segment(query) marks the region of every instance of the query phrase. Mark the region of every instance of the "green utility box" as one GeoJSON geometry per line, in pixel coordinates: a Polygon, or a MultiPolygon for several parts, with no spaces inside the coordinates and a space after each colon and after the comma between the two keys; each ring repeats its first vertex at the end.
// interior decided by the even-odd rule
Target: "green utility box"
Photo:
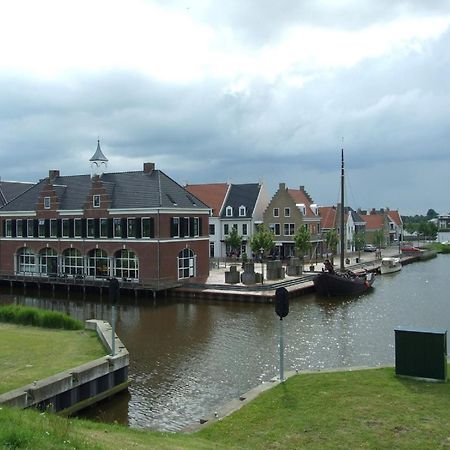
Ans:
{"type": "Polygon", "coordinates": [[[447,382],[447,330],[419,330],[395,329],[395,365],[396,375],[443,381],[447,382]]]}

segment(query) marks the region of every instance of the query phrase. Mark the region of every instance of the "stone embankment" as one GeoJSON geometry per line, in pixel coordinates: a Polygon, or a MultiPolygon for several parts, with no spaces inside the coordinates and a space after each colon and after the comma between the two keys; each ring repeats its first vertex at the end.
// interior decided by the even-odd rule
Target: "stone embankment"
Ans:
{"type": "Polygon", "coordinates": [[[103,357],[52,376],[0,395],[0,404],[17,407],[22,409],[31,407],[35,407],[39,409],[69,415],[129,387],[128,371],[129,365],[129,353],[118,337],[114,335],[115,355],[111,354],[113,348],[111,327],[108,322],[99,320],[87,320],[86,329],[95,330],[109,354],[103,357]]]}

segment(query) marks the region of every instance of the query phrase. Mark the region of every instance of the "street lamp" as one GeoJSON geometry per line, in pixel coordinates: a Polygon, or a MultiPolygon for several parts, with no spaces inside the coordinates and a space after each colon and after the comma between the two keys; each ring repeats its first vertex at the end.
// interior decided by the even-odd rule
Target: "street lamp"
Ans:
{"type": "Polygon", "coordinates": [[[264,249],[262,246],[259,250],[260,254],[261,264],[261,284],[263,284],[264,280],[263,260],[264,250],[264,249]]]}

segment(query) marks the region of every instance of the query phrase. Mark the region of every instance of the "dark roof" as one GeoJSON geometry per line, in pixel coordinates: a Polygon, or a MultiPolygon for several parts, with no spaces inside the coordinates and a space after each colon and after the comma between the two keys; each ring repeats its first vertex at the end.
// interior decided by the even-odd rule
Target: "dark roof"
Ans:
{"type": "Polygon", "coordinates": [[[35,183],[22,182],[0,181],[0,206],[2,206],[9,202],[24,192],[32,187],[35,183]]]}
{"type": "Polygon", "coordinates": [[[248,218],[252,217],[254,209],[261,187],[260,183],[252,183],[248,184],[231,184],[228,195],[225,201],[221,216],[221,218],[230,218],[230,216],[226,216],[226,210],[229,205],[233,208],[233,218],[248,218]],[[239,206],[245,206],[246,210],[245,216],[239,216],[239,206]]]}
{"type": "MultiPolygon", "coordinates": [[[[111,208],[115,209],[130,208],[200,208],[209,208],[197,198],[169,177],[159,170],[154,170],[150,173],[139,171],[135,172],[105,173],[100,178],[107,193],[111,200],[111,208]]],[[[53,185],[59,200],[59,210],[78,210],[83,208],[91,188],[91,177],[87,175],[78,175],[74,176],[59,176],[53,179],[53,185]]],[[[33,187],[10,203],[2,208],[3,211],[34,211],[39,200],[42,189],[49,179],[46,178],[33,186],[33,187]]]]}

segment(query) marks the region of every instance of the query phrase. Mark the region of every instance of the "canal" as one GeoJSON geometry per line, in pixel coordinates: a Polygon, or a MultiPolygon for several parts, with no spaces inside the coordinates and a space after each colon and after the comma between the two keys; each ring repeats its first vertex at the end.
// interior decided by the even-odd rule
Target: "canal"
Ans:
{"type": "MultiPolygon", "coordinates": [[[[131,357],[130,376],[132,383],[128,393],[122,394],[86,412],[87,417],[124,423],[134,427],[170,431],[176,431],[212,413],[223,404],[278,374],[278,340],[279,320],[272,305],[202,301],[183,301],[172,299],[138,299],[122,297],[118,310],[117,333],[128,348],[131,357]]],[[[404,266],[402,272],[377,277],[374,292],[358,298],[328,301],[310,294],[291,301],[289,314],[284,320],[286,369],[299,371],[356,366],[394,365],[394,329],[399,326],[421,329],[450,329],[450,302],[448,288],[450,269],[450,255],[439,255],[436,259],[404,266]]],[[[40,294],[4,288],[0,291],[0,303],[18,303],[67,312],[81,320],[92,318],[111,320],[111,310],[106,297],[53,297],[49,292],[40,294]]]]}

